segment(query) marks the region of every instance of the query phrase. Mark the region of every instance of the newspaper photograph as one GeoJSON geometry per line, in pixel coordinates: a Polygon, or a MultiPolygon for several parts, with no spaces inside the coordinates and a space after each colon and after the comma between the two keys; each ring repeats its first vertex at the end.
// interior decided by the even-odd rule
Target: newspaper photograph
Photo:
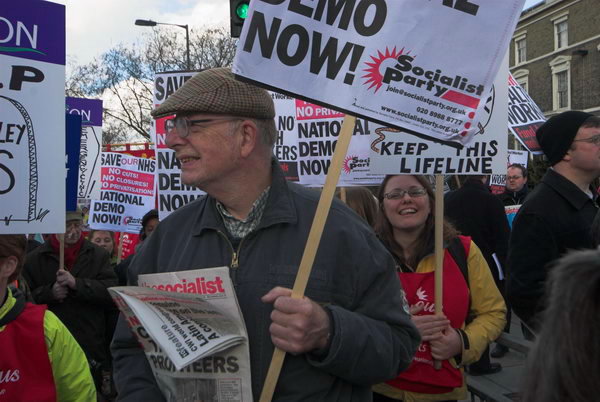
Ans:
{"type": "Polygon", "coordinates": [[[252,401],[249,352],[246,329],[229,276],[228,267],[215,268],[145,275],[138,277],[139,286],[117,287],[108,289],[143,348],[159,387],[168,401],[252,401]]]}

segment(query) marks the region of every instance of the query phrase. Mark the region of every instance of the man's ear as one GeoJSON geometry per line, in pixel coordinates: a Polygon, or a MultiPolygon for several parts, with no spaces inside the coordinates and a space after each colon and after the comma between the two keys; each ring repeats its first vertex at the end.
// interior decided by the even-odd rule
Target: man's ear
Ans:
{"type": "Polygon", "coordinates": [[[254,121],[250,120],[243,120],[240,126],[241,134],[240,152],[242,157],[246,158],[252,153],[257,146],[259,141],[260,142],[258,129],[254,121]]]}
{"type": "Polygon", "coordinates": [[[0,278],[7,280],[12,276],[16,270],[18,262],[18,258],[14,256],[4,257],[0,263],[0,278]]]}

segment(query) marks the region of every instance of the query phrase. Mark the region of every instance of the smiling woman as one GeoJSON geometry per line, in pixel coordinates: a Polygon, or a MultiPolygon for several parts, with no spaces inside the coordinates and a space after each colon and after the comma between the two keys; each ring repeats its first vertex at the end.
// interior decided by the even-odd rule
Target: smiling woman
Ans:
{"type": "Polygon", "coordinates": [[[479,249],[469,237],[459,236],[457,231],[448,223],[444,221],[443,298],[444,314],[435,315],[434,284],[434,233],[435,217],[433,207],[436,196],[426,176],[398,175],[385,177],[378,191],[379,213],[375,231],[396,260],[399,278],[405,291],[413,321],[420,333],[422,341],[410,367],[395,379],[374,387],[374,401],[421,400],[427,394],[426,400],[454,400],[467,398],[462,366],[477,361],[490,342],[499,335],[505,323],[505,304],[493,281],[489,268],[479,249]],[[434,370],[433,360],[442,361],[442,370],[434,370]]]}

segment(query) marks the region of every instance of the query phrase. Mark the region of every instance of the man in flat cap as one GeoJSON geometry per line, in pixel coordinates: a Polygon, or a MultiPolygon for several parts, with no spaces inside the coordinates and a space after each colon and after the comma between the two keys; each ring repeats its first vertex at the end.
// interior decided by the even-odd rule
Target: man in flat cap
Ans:
{"type": "MultiPolygon", "coordinates": [[[[409,365],[420,337],[410,321],[392,259],[366,224],[339,201],[332,204],[304,299],[291,299],[291,291],[319,198],[317,192],[287,181],[272,153],[276,135],[274,106],[270,95],[264,90],[236,80],[229,69],[218,68],[199,72],[152,113],[155,118],[177,115],[165,123],[167,145],[174,150],[181,166],[183,183],[203,189],[208,194],[175,211],[159,224],[137,253],[130,268],[130,282],[135,285],[139,274],[213,267],[227,265],[247,327],[250,350],[252,390],[255,400],[259,398],[275,345],[288,353],[275,391],[274,400],[371,401],[370,385],[392,378],[409,365]]],[[[151,366],[125,322],[120,320],[113,343],[117,390],[122,401],[190,399],[183,382],[172,387],[156,382],[151,366]],[[178,393],[166,396],[166,387],[178,393]]]]}
{"type": "MultiPolygon", "coordinates": [[[[596,201],[596,190],[590,187],[592,181],[600,175],[600,117],[578,111],[568,111],[552,117],[537,130],[536,137],[551,166],[541,181],[525,200],[515,219],[509,245],[508,263],[508,296],[514,310],[527,327],[535,331],[539,325],[539,312],[546,306],[543,297],[545,284],[548,272],[553,262],[569,250],[592,247],[590,227],[598,208],[596,201]]],[[[531,338],[531,334],[525,333],[531,338]]]]}

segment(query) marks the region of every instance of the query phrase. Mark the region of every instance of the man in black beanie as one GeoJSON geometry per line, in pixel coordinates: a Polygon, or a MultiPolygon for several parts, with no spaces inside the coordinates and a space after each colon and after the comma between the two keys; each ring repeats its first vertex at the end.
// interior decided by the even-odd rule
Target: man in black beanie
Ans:
{"type": "MultiPolygon", "coordinates": [[[[553,262],[571,249],[592,248],[590,227],[598,208],[596,201],[597,195],[596,189],[590,187],[592,181],[600,175],[600,117],[580,111],[568,111],[552,117],[537,130],[536,137],[551,166],[541,181],[527,198],[516,216],[510,241],[507,263],[509,275],[507,294],[515,312],[528,328],[535,332],[539,325],[539,312],[546,306],[543,297],[546,278],[553,262]]],[[[525,333],[531,339],[531,334],[525,333]]]]}

